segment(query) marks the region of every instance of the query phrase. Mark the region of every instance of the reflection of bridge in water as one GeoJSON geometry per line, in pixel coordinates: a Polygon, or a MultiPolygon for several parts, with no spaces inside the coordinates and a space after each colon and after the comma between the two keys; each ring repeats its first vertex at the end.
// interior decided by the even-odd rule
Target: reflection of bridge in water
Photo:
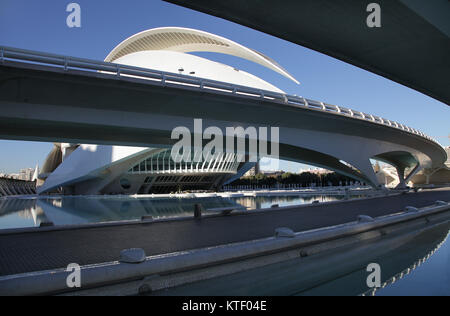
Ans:
{"type": "Polygon", "coordinates": [[[279,263],[216,278],[193,283],[152,293],[151,295],[198,295],[205,295],[207,290],[209,295],[228,295],[245,296],[249,294],[261,296],[270,295],[319,296],[339,293],[339,295],[368,295],[383,294],[383,289],[400,280],[421,266],[435,254],[447,239],[450,226],[448,222],[441,224],[435,225],[411,234],[402,234],[385,238],[380,238],[364,243],[342,247],[337,250],[328,251],[321,254],[292,259],[279,263]],[[368,289],[366,281],[369,274],[366,270],[367,264],[377,262],[381,267],[381,289],[376,290],[368,289]]]}
{"type": "MultiPolygon", "coordinates": [[[[409,275],[429,260],[446,242],[450,234],[449,228],[448,224],[437,228],[426,236],[422,236],[418,244],[411,247],[406,251],[396,255],[396,257],[402,257],[403,262],[409,259],[410,265],[404,266],[403,270],[398,269],[395,271],[401,271],[391,275],[391,277],[386,279],[381,285],[381,289],[372,289],[362,294],[362,296],[375,296],[379,290],[383,295],[382,289],[401,280],[405,277],[409,275]],[[425,243],[427,239],[432,239],[434,234],[433,242],[429,244],[425,243]]],[[[393,271],[388,271],[392,273],[393,271]]]]}
{"type": "Polygon", "coordinates": [[[0,178],[0,196],[4,196],[25,195],[32,195],[36,194],[36,186],[35,182],[19,180],[14,179],[0,178]]]}

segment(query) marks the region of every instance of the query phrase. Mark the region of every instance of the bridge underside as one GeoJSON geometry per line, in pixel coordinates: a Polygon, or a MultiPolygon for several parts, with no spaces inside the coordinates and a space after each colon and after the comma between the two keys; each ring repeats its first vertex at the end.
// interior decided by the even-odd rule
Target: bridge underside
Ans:
{"type": "Polygon", "coordinates": [[[180,125],[194,131],[194,118],[203,118],[203,127],[216,126],[225,132],[227,127],[279,127],[280,158],[319,166],[339,172],[375,187],[379,185],[370,160],[374,158],[387,161],[395,165],[399,171],[408,167],[433,168],[441,166],[446,160],[445,151],[437,144],[425,138],[388,126],[323,111],[309,109],[289,104],[282,104],[256,98],[245,98],[214,91],[210,93],[187,87],[183,88],[150,84],[145,80],[130,78],[118,78],[94,72],[89,73],[72,70],[49,70],[44,66],[11,64],[0,67],[0,138],[7,139],[63,142],[68,143],[101,144],[164,148],[172,146],[176,140],[171,140],[171,131],[180,125]]]}
{"type": "Polygon", "coordinates": [[[447,56],[450,49],[448,15],[450,5],[448,1],[377,0],[381,8],[381,28],[369,28],[365,22],[369,14],[366,9],[370,1],[350,0],[332,0],[258,1],[245,2],[238,0],[164,0],[183,6],[235,22],[240,24],[315,50],[372,72],[412,88],[450,105],[450,93],[447,82],[450,61],[447,56]],[[270,23],[266,22],[269,17],[270,23]]]}

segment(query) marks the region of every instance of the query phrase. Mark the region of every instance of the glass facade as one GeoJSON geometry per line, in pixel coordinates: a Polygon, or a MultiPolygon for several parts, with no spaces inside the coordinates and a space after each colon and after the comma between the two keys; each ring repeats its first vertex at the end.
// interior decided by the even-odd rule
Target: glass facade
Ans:
{"type": "Polygon", "coordinates": [[[136,165],[127,172],[130,174],[149,174],[172,173],[236,173],[240,163],[236,160],[236,154],[230,153],[225,153],[209,161],[197,162],[184,162],[184,161],[177,163],[172,159],[171,153],[171,149],[168,149],[153,155],[136,165]]]}

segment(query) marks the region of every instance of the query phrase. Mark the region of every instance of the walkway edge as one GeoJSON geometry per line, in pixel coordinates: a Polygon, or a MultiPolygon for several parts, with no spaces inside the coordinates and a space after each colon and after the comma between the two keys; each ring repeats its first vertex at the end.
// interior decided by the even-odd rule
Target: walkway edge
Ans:
{"type": "MultiPolygon", "coordinates": [[[[450,203],[438,203],[415,211],[409,211],[377,218],[370,222],[354,222],[297,233],[292,238],[286,237],[273,237],[207,248],[148,257],[142,264],[130,264],[115,262],[104,263],[81,267],[81,280],[83,289],[93,288],[109,284],[141,279],[153,275],[165,274],[202,268],[280,252],[312,245],[347,237],[375,231],[391,226],[409,222],[419,219],[429,221],[429,217],[450,210],[450,203]]],[[[66,281],[72,271],[68,272],[62,269],[45,271],[0,277],[0,295],[37,295],[62,293],[71,290],[66,286],[66,281]]],[[[389,229],[385,229],[384,234],[388,233],[389,229]]],[[[379,231],[377,235],[383,235],[379,231]]]]}

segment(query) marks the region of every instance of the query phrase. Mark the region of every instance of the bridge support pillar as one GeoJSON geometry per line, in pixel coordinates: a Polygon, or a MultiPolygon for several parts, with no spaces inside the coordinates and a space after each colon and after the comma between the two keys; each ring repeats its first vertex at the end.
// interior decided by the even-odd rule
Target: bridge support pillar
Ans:
{"type": "Polygon", "coordinates": [[[399,179],[399,183],[396,188],[399,189],[406,188],[407,186],[407,184],[413,176],[417,174],[422,168],[419,163],[418,163],[410,173],[405,177],[405,167],[396,167],[397,172],[399,179]]]}
{"type": "Polygon", "coordinates": [[[370,185],[376,189],[380,189],[380,184],[374,171],[372,165],[370,161],[370,159],[364,159],[361,161],[352,163],[354,167],[355,167],[368,179],[369,183],[366,184],[370,185]]]}
{"type": "Polygon", "coordinates": [[[406,183],[404,177],[405,168],[403,167],[396,167],[397,173],[399,179],[399,183],[396,187],[396,189],[399,189],[406,188],[406,183]]]}

